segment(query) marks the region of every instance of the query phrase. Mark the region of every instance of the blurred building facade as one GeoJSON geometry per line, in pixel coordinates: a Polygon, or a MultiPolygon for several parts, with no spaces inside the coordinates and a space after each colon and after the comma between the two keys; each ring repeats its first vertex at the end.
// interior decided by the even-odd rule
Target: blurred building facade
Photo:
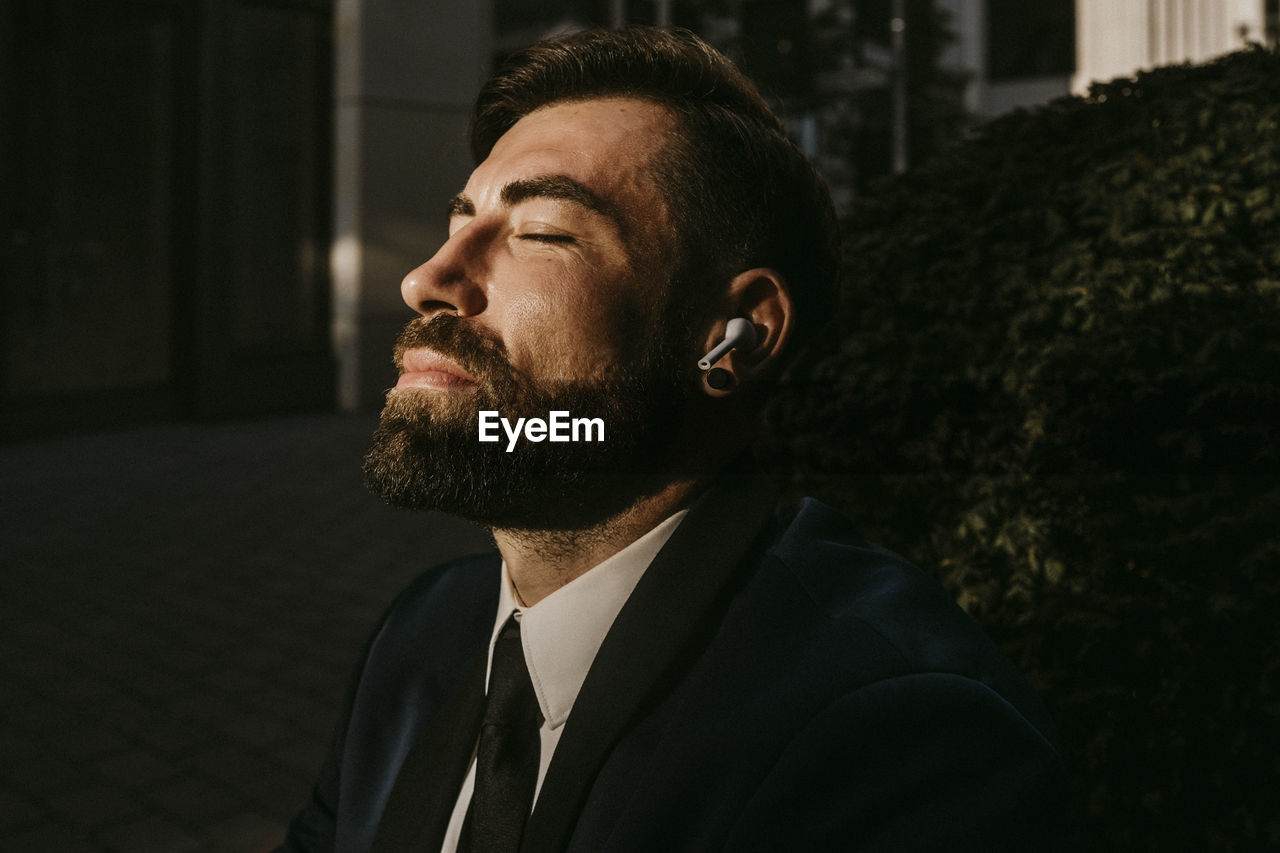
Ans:
{"type": "Polygon", "coordinates": [[[433,253],[448,234],[443,207],[471,171],[465,132],[471,101],[494,65],[509,52],[544,36],[586,26],[641,22],[692,27],[743,63],[783,108],[795,139],[825,170],[841,204],[849,203],[867,177],[907,165],[923,134],[951,127],[960,111],[980,119],[1087,88],[1087,83],[1170,62],[1205,59],[1252,41],[1275,40],[1276,0],[633,0],[0,0],[0,348],[0,430],[9,437],[162,418],[255,415],[302,409],[376,407],[394,380],[389,347],[409,314],[399,297],[399,280],[433,253]],[[919,78],[937,68],[926,97],[900,94],[906,68],[919,78]]]}
{"type": "Polygon", "coordinates": [[[1040,0],[1032,4],[1017,0],[937,0],[949,12],[957,39],[942,61],[969,77],[965,104],[976,117],[989,118],[1018,107],[1032,106],[1069,94],[1085,94],[1090,83],[1128,75],[1144,69],[1182,62],[1201,62],[1252,43],[1275,43],[1278,5],[1276,0],[1040,0]]]}
{"type": "Polygon", "coordinates": [[[0,12],[0,434],[30,436],[187,416],[230,416],[333,406],[329,253],[332,224],[332,0],[2,0],[0,12]]]}

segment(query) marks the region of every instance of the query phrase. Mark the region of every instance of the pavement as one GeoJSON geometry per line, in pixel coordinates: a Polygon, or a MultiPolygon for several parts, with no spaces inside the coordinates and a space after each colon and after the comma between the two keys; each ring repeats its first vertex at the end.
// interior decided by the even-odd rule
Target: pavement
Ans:
{"type": "Polygon", "coordinates": [[[363,489],[359,462],[375,419],[371,416],[324,415],[255,422],[166,425],[0,447],[0,852],[23,853],[255,853],[272,849],[307,796],[328,743],[356,657],[384,608],[411,577],[439,560],[488,548],[484,532],[449,517],[390,509],[363,489]]]}

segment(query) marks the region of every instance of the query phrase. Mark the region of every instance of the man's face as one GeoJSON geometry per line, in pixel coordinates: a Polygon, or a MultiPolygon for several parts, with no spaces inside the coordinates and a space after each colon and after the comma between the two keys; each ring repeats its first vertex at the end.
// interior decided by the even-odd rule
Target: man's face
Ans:
{"type": "Polygon", "coordinates": [[[680,418],[687,355],[678,331],[666,328],[673,240],[665,204],[649,165],[674,122],[662,108],[640,100],[610,98],[550,105],[526,116],[501,138],[450,206],[450,238],[435,256],[408,275],[401,286],[405,301],[421,315],[406,327],[395,351],[401,379],[391,393],[365,464],[370,486],[394,504],[447,510],[495,526],[570,530],[599,522],[654,486],[652,477],[680,418]],[[505,433],[497,443],[480,443],[477,412],[491,409],[511,422],[560,410],[575,418],[602,418],[606,440],[589,443],[520,442],[508,453],[505,433]]]}

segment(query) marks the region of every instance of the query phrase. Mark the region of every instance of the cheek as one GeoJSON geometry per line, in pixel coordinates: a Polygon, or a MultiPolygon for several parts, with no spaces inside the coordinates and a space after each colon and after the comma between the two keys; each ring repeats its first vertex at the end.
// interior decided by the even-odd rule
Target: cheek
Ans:
{"type": "Polygon", "coordinates": [[[505,341],[513,365],[520,370],[540,379],[579,379],[598,375],[602,369],[614,359],[615,351],[607,342],[614,340],[612,326],[600,312],[598,299],[558,299],[554,294],[530,293],[508,303],[502,323],[506,329],[505,341]]]}
{"type": "Polygon", "coordinates": [[[571,259],[564,262],[522,263],[515,277],[497,279],[509,282],[500,299],[490,299],[491,307],[502,306],[500,324],[512,363],[517,369],[537,378],[564,379],[601,378],[643,343],[642,337],[651,333],[646,303],[638,299],[638,283],[623,270],[607,269],[571,259]]]}

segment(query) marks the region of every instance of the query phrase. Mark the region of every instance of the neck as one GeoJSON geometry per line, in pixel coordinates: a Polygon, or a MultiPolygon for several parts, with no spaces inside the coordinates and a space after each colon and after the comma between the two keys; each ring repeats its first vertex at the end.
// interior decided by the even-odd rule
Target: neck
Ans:
{"type": "Polygon", "coordinates": [[[592,528],[574,531],[493,529],[493,537],[504,560],[518,598],[524,606],[531,606],[631,544],[691,500],[698,487],[698,481],[691,479],[669,484],[656,494],[644,497],[617,515],[592,528]]]}

